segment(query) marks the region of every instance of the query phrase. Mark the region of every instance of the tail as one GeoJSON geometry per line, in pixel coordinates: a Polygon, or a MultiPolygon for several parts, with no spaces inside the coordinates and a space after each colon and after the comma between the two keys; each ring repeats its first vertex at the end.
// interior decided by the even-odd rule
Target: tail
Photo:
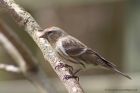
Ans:
{"type": "Polygon", "coordinates": [[[115,65],[108,61],[104,60],[103,59],[104,64],[102,64],[102,66],[108,69],[114,71],[112,72],[116,72],[121,75],[129,79],[133,79],[131,77],[123,73],[117,69],[115,65]]]}
{"type": "Polygon", "coordinates": [[[102,63],[100,59],[100,61],[99,64],[100,62],[100,66],[101,65],[106,68],[113,71],[114,72],[116,72],[121,75],[129,79],[133,79],[131,77],[123,73],[116,68],[116,65],[115,65],[108,61],[104,59],[102,59],[102,63]]]}
{"type": "Polygon", "coordinates": [[[113,71],[114,72],[116,72],[125,77],[129,79],[133,79],[131,77],[123,73],[117,69],[115,64],[112,63],[105,59],[97,53],[94,51],[91,52],[93,53],[98,57],[97,62],[98,65],[102,65],[101,66],[113,71]]]}
{"type": "Polygon", "coordinates": [[[101,64],[103,67],[107,68],[107,69],[112,70],[113,72],[117,72],[119,74],[129,79],[133,79],[129,76],[123,73],[117,69],[116,66],[110,62],[105,60],[102,60],[102,62],[104,62],[101,64]],[[103,63],[105,63],[103,64],[103,63]]]}
{"type": "Polygon", "coordinates": [[[118,73],[131,80],[133,79],[129,76],[123,73],[115,68],[114,69],[110,69],[113,71],[118,73]]]}
{"type": "Polygon", "coordinates": [[[131,77],[123,73],[116,68],[116,65],[108,61],[99,55],[98,54],[99,59],[98,60],[98,64],[108,69],[114,71],[112,72],[116,72],[125,77],[129,79],[133,79],[131,77]]]}

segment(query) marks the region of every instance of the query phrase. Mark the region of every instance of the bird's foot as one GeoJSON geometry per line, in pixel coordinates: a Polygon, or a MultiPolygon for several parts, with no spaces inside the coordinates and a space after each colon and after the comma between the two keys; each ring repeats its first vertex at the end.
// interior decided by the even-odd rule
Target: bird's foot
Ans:
{"type": "Polygon", "coordinates": [[[55,69],[59,69],[64,67],[69,68],[69,71],[71,75],[65,75],[63,79],[67,80],[73,78],[78,80],[79,82],[79,77],[75,75],[81,70],[83,69],[79,69],[74,72],[73,71],[73,67],[69,65],[62,63],[61,63],[55,67],[55,69]]]}
{"type": "Polygon", "coordinates": [[[74,75],[65,75],[63,79],[68,80],[73,78],[78,80],[76,81],[79,81],[79,77],[74,75]]]}
{"type": "Polygon", "coordinates": [[[77,70],[73,73],[70,69],[70,73],[73,75],[65,75],[64,78],[65,79],[67,80],[73,78],[77,79],[77,81],[79,81],[79,77],[75,75],[81,70],[83,69],[79,69],[77,70]]]}
{"type": "Polygon", "coordinates": [[[55,69],[59,69],[65,67],[70,69],[70,71],[73,71],[73,67],[69,65],[61,63],[55,67],[55,69]]]}
{"type": "MultiPolygon", "coordinates": [[[[77,70],[72,74],[75,75],[83,69],[79,69],[77,70]]],[[[72,72],[71,71],[71,73],[72,73],[72,72]]]]}

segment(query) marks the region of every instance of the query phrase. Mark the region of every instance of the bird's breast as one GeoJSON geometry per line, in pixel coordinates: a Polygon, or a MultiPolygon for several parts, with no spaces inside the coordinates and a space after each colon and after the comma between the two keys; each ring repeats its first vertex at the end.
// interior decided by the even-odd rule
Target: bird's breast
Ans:
{"type": "Polygon", "coordinates": [[[68,56],[68,55],[65,50],[63,46],[62,41],[60,38],[56,43],[55,47],[56,45],[55,49],[56,47],[57,53],[58,51],[61,55],[68,56]]]}

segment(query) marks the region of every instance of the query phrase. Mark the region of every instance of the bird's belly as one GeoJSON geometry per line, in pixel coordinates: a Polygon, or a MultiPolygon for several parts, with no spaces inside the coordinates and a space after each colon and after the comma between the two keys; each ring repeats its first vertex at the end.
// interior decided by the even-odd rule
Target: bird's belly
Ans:
{"type": "Polygon", "coordinates": [[[99,66],[100,65],[89,64],[85,64],[86,68],[86,70],[93,69],[94,68],[98,68],[99,66]]]}

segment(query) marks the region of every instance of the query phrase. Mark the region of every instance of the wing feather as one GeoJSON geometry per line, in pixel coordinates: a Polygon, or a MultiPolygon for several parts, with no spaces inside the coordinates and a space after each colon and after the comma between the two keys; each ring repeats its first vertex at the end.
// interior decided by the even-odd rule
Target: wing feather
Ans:
{"type": "Polygon", "coordinates": [[[86,46],[83,44],[78,40],[72,37],[67,38],[69,37],[65,38],[68,40],[63,40],[62,43],[63,48],[65,49],[65,53],[66,53],[70,56],[78,56],[82,54],[86,51],[86,46]]]}

